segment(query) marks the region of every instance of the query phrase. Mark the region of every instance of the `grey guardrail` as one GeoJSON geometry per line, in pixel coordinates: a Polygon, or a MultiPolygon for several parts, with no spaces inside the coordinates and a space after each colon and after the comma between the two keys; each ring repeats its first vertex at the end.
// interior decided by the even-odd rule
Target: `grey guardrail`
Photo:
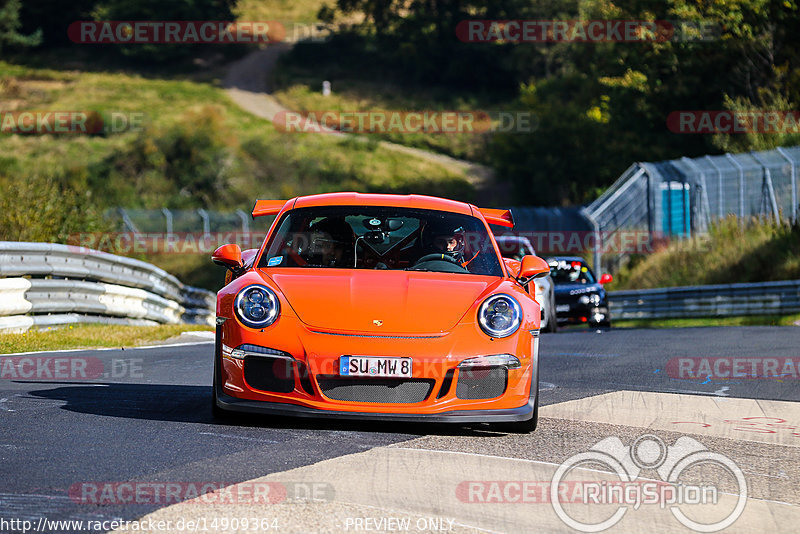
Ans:
{"type": "Polygon", "coordinates": [[[79,247],[42,243],[0,242],[0,330],[24,330],[32,326],[94,322],[100,317],[106,317],[115,322],[127,322],[133,324],[159,324],[196,323],[213,325],[215,313],[215,296],[212,292],[184,285],[174,276],[155,266],[142,261],[79,247]],[[62,319],[64,323],[53,323],[62,319]]]}
{"type": "Polygon", "coordinates": [[[761,315],[780,315],[800,312],[800,280],[772,282],[728,284],[617,291],[608,293],[610,312],[612,319],[653,319],[728,316],[761,315]]]}

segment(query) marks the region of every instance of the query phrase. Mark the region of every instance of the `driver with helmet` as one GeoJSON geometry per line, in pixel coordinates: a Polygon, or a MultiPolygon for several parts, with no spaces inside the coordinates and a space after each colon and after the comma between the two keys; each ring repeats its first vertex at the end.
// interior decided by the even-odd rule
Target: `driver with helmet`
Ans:
{"type": "Polygon", "coordinates": [[[428,254],[432,253],[443,255],[442,259],[460,265],[465,269],[474,257],[467,259],[465,256],[466,244],[465,231],[463,227],[451,221],[445,220],[436,220],[428,222],[423,231],[423,243],[428,254]]]}
{"type": "Polygon", "coordinates": [[[310,242],[307,259],[310,263],[330,267],[353,267],[353,233],[352,228],[342,217],[328,217],[309,226],[310,242]]]}

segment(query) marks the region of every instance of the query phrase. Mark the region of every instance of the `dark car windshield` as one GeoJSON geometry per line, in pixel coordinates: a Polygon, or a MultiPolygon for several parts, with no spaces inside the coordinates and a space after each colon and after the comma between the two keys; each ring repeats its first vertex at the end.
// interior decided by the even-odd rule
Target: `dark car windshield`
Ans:
{"type": "Polygon", "coordinates": [[[555,284],[577,283],[588,284],[595,284],[596,280],[592,272],[584,262],[576,260],[550,260],[551,276],[555,284]]]}
{"type": "Polygon", "coordinates": [[[278,267],[300,267],[366,269],[411,270],[464,273],[502,277],[502,271],[492,241],[482,221],[475,217],[447,212],[396,207],[335,206],[299,208],[290,211],[283,216],[269,240],[259,263],[259,268],[278,267]]]}

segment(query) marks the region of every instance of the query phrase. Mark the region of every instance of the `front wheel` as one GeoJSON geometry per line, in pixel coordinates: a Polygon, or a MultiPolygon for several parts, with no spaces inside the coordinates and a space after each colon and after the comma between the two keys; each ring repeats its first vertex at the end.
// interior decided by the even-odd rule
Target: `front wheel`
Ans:
{"type": "Polygon", "coordinates": [[[551,300],[551,303],[548,307],[547,316],[548,314],[548,319],[546,325],[543,329],[545,332],[554,333],[558,332],[558,325],[556,312],[555,307],[551,300]]]}
{"type": "Polygon", "coordinates": [[[533,413],[531,419],[524,421],[505,423],[498,423],[495,425],[495,429],[502,432],[518,434],[528,434],[536,430],[538,423],[538,406],[539,402],[538,387],[538,377],[537,375],[536,396],[534,404],[533,413]]]}
{"type": "Polygon", "coordinates": [[[220,372],[221,360],[221,339],[219,330],[218,328],[216,339],[213,372],[211,405],[212,418],[220,420],[230,418],[231,413],[218,406],[217,402],[218,398],[217,390],[221,387],[221,376],[220,372]]]}

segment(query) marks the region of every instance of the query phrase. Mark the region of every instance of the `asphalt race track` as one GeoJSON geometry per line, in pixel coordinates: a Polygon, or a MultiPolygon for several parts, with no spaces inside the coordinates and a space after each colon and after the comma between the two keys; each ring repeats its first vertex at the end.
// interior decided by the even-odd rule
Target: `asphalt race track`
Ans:
{"type": "MultiPolygon", "coordinates": [[[[640,466],[638,481],[664,480],[653,453],[659,439],[680,458],[691,440],[738,466],[746,481],[746,491],[699,468],[688,478],[699,485],[717,484],[719,502],[701,504],[685,514],[702,523],[721,521],[735,510],[738,496],[746,493],[743,508],[727,532],[796,532],[800,513],[800,327],[737,327],[648,330],[569,331],[541,336],[540,428],[531,435],[505,434],[483,425],[467,427],[283,420],[247,416],[222,425],[210,417],[212,342],[151,348],[0,356],[0,455],[0,519],[28,521],[42,532],[87,532],[74,526],[60,529],[39,520],[150,520],[148,533],[192,531],[221,532],[566,532],[573,531],[549,500],[547,486],[563,463],[612,437],[623,444],[646,443],[629,456],[640,466]],[[60,358],[88,365],[90,380],[48,378],[44,363],[39,376],[8,376],[23,358],[60,358]],[[193,482],[243,488],[232,501],[187,500],[193,482]],[[162,483],[178,484],[181,497],[173,500],[134,491],[162,483]],[[268,488],[269,502],[253,497],[261,488],[268,488]]],[[[608,532],[691,532],[670,508],[651,503],[628,507],[608,532]]],[[[596,524],[619,508],[619,502],[591,505],[572,502],[568,515],[585,524],[596,524]]],[[[609,468],[575,468],[572,480],[610,480],[609,468]]],[[[22,532],[19,524],[0,523],[1,532],[22,532]]]]}

